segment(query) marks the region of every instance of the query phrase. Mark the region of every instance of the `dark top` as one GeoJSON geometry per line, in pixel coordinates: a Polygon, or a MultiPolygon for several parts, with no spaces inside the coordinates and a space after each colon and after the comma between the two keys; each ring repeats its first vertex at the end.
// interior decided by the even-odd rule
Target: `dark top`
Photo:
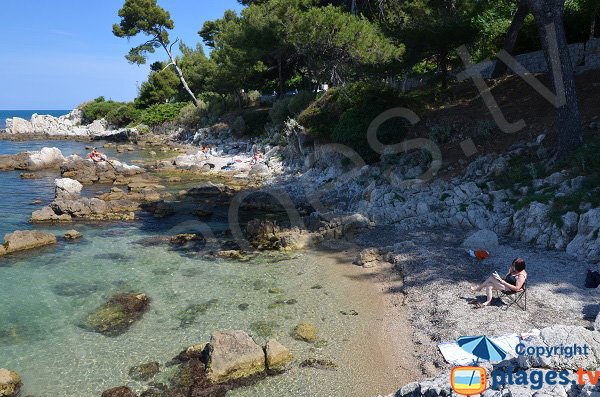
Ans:
{"type": "Polygon", "coordinates": [[[510,274],[507,274],[504,280],[508,283],[514,286],[516,286],[518,274],[519,275],[522,273],[518,273],[514,275],[510,274]]]}

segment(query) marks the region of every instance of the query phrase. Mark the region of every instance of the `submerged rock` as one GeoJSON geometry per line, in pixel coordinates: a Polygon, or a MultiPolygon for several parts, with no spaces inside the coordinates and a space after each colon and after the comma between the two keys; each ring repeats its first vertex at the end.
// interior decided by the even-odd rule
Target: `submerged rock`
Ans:
{"type": "Polygon", "coordinates": [[[323,359],[319,359],[311,358],[312,359],[307,359],[301,362],[300,365],[301,368],[312,368],[321,369],[334,370],[337,368],[337,364],[336,364],[330,360],[323,359]]]}
{"type": "Polygon", "coordinates": [[[382,259],[378,248],[368,248],[361,251],[353,262],[353,264],[367,268],[374,267],[382,259]]]}
{"type": "Polygon", "coordinates": [[[145,294],[117,294],[111,298],[108,302],[96,310],[87,317],[83,325],[84,328],[108,336],[117,336],[127,331],[132,324],[141,319],[148,307],[150,300],[145,294]]]}
{"type": "Polygon", "coordinates": [[[310,323],[301,323],[296,326],[292,332],[292,336],[294,339],[311,343],[315,342],[318,338],[318,330],[316,326],[310,323]]]}
{"type": "Polygon", "coordinates": [[[130,368],[129,375],[132,379],[142,381],[147,381],[153,377],[160,372],[160,367],[158,362],[151,362],[149,363],[143,364],[130,368]]]}
{"type": "Polygon", "coordinates": [[[104,391],[101,396],[102,397],[136,397],[136,395],[129,387],[125,386],[119,386],[121,387],[117,387],[104,391]]]}
{"type": "Polygon", "coordinates": [[[244,331],[217,331],[212,334],[210,343],[211,351],[208,372],[208,379],[214,383],[222,383],[241,378],[245,378],[264,371],[266,369],[265,364],[265,355],[262,348],[244,331]]]}
{"type": "Polygon", "coordinates": [[[57,240],[55,235],[38,231],[17,231],[5,235],[4,244],[0,246],[0,256],[20,251],[28,250],[49,245],[56,244],[57,240]]]}
{"type": "Polygon", "coordinates": [[[76,230],[69,230],[64,234],[64,238],[68,240],[76,240],[82,238],[82,234],[76,230]]]}
{"type": "Polygon", "coordinates": [[[19,391],[21,384],[21,378],[16,372],[10,371],[6,369],[0,368],[0,397],[11,397],[16,396],[19,391]]]}
{"type": "Polygon", "coordinates": [[[265,347],[266,363],[268,369],[280,369],[285,367],[293,358],[291,351],[284,346],[275,339],[269,339],[265,347]]]}

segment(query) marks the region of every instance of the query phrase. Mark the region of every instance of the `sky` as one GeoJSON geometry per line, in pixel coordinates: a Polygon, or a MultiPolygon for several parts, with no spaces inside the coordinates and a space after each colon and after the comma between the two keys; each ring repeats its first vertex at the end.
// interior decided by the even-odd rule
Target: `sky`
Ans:
{"type": "MultiPolygon", "coordinates": [[[[0,53],[0,110],[56,110],[71,109],[87,100],[102,96],[120,101],[132,100],[137,95],[137,88],[147,77],[150,63],[154,60],[165,59],[164,53],[157,51],[145,66],[130,65],[124,57],[130,48],[143,42],[143,37],[130,39],[118,38],[112,35],[112,24],[120,21],[117,14],[125,0],[51,0],[0,0],[0,13],[3,17],[0,30],[4,38],[0,53]]],[[[201,40],[197,33],[205,21],[220,18],[226,9],[242,10],[237,0],[158,0],[158,4],[169,11],[175,23],[175,28],[170,34],[172,39],[179,38],[192,47],[201,40]]]]}

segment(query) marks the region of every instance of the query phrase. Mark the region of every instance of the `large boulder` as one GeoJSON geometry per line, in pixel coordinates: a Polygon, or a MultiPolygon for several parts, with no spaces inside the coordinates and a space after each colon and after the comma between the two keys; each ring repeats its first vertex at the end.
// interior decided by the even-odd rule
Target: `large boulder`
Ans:
{"type": "Polygon", "coordinates": [[[466,239],[464,241],[462,245],[466,248],[477,249],[488,249],[496,247],[499,245],[498,238],[497,234],[493,231],[484,229],[476,232],[471,235],[466,239]]]}
{"type": "Polygon", "coordinates": [[[600,332],[600,313],[599,313],[596,318],[594,324],[594,330],[600,332]]]}
{"type": "Polygon", "coordinates": [[[141,319],[148,307],[150,300],[145,294],[117,294],[106,303],[87,316],[83,324],[83,328],[103,334],[111,337],[120,335],[127,331],[132,324],[141,319]]]}
{"type": "Polygon", "coordinates": [[[81,191],[83,187],[81,183],[75,180],[68,178],[55,179],[55,199],[60,200],[76,200],[80,198],[81,191]]]}
{"type": "Polygon", "coordinates": [[[266,363],[268,369],[280,369],[285,367],[293,358],[291,351],[284,346],[275,339],[269,339],[265,347],[266,363]]]}
{"type": "Polygon", "coordinates": [[[0,255],[8,254],[20,251],[28,250],[49,245],[56,244],[57,240],[55,235],[48,233],[37,231],[17,231],[5,235],[4,244],[0,248],[0,255]]]}
{"type": "Polygon", "coordinates": [[[16,154],[12,155],[0,155],[0,171],[13,170],[27,170],[28,166],[29,158],[29,154],[26,152],[16,154]]]}
{"type": "Polygon", "coordinates": [[[65,158],[63,156],[61,151],[57,148],[50,148],[44,147],[39,151],[29,152],[29,156],[27,169],[32,171],[53,168],[55,167],[58,168],[65,158]]]}
{"type": "Polygon", "coordinates": [[[0,397],[11,397],[16,396],[20,388],[21,384],[21,380],[20,376],[16,373],[12,371],[6,369],[0,368],[0,397]]]}
{"type": "Polygon", "coordinates": [[[37,210],[32,213],[31,220],[32,223],[57,222],[72,222],[72,217],[68,214],[56,214],[52,208],[47,206],[39,210],[37,210]]]}
{"type": "Polygon", "coordinates": [[[211,349],[208,368],[208,378],[214,383],[222,383],[241,378],[245,378],[259,373],[265,371],[265,355],[263,350],[245,331],[217,331],[212,334],[210,344],[211,349]]]}

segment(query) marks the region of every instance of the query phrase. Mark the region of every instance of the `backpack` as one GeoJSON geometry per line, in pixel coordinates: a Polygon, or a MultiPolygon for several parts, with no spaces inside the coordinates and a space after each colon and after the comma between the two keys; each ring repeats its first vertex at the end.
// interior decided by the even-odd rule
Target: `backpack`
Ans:
{"type": "Polygon", "coordinates": [[[586,288],[597,288],[600,284],[600,272],[591,270],[589,268],[586,276],[585,285],[586,288]]]}

